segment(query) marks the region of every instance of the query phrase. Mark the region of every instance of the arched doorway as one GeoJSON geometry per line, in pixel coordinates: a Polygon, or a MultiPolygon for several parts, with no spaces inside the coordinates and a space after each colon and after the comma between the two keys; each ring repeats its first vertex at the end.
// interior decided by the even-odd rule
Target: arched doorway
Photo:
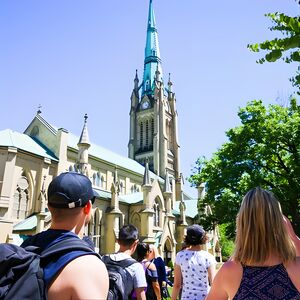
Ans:
{"type": "Polygon", "coordinates": [[[168,264],[172,259],[172,245],[170,240],[168,238],[165,242],[163,249],[163,253],[164,259],[165,264],[168,265],[168,264]]]}

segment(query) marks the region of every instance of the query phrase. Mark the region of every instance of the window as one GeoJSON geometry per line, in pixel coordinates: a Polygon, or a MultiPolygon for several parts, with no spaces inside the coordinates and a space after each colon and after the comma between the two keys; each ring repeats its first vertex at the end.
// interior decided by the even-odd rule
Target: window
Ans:
{"type": "Polygon", "coordinates": [[[143,124],[144,123],[140,122],[140,148],[144,147],[143,146],[143,124]]]}
{"type": "Polygon", "coordinates": [[[96,174],[96,186],[100,187],[101,177],[100,178],[100,174],[98,171],[96,174]]]}
{"type": "Polygon", "coordinates": [[[150,121],[146,120],[146,140],[145,144],[146,148],[148,148],[149,142],[149,131],[148,133],[149,127],[149,122],[150,121]]]}
{"type": "Polygon", "coordinates": [[[29,184],[27,179],[25,176],[21,176],[18,181],[17,187],[15,191],[13,203],[12,218],[19,219],[25,219],[29,214],[30,209],[29,204],[29,184]]]}
{"type": "Polygon", "coordinates": [[[154,119],[152,119],[151,122],[151,145],[153,148],[153,144],[154,132],[154,119]]]}
{"type": "Polygon", "coordinates": [[[124,190],[124,187],[123,182],[120,182],[119,189],[120,194],[123,194],[124,190]]]}
{"type": "Polygon", "coordinates": [[[96,248],[100,249],[101,247],[101,226],[100,213],[98,209],[96,209],[94,214],[91,219],[89,223],[88,230],[88,235],[91,237],[94,244],[96,248]]]}
{"type": "Polygon", "coordinates": [[[159,227],[160,221],[160,209],[158,201],[155,201],[153,208],[154,209],[153,224],[155,227],[159,227]]]}
{"type": "Polygon", "coordinates": [[[131,188],[131,193],[134,193],[139,192],[139,189],[135,183],[131,188]]]}
{"type": "Polygon", "coordinates": [[[103,175],[100,177],[100,181],[99,184],[100,188],[105,188],[105,179],[103,175]]]}

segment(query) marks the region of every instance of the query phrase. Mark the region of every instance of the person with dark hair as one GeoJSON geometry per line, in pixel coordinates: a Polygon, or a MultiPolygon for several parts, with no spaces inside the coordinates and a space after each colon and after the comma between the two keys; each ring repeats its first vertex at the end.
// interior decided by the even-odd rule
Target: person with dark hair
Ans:
{"type": "Polygon", "coordinates": [[[190,246],[189,247],[177,253],[174,268],[174,282],[171,299],[176,300],[182,288],[181,297],[182,300],[201,300],[206,298],[209,290],[209,286],[212,282],[215,274],[215,269],[216,261],[213,255],[212,255],[206,251],[202,250],[202,246],[206,243],[208,239],[206,233],[202,227],[198,225],[192,225],[188,227],[184,243],[190,246]]]}
{"type": "MultiPolygon", "coordinates": [[[[117,240],[119,247],[119,251],[116,253],[108,255],[103,257],[105,263],[107,261],[107,257],[115,262],[119,262],[131,259],[131,260],[135,261],[131,257],[134,253],[136,249],[139,242],[139,236],[138,229],[132,224],[122,226],[119,231],[119,236],[117,240]]],[[[128,272],[131,278],[126,284],[126,289],[125,294],[129,297],[133,292],[137,300],[146,300],[145,291],[147,284],[144,270],[140,263],[136,261],[124,268],[128,272]]]]}
{"type": "Polygon", "coordinates": [[[146,299],[149,300],[161,300],[161,295],[160,288],[158,280],[158,276],[156,267],[154,263],[150,261],[150,248],[149,244],[145,243],[138,243],[136,251],[137,259],[143,266],[144,271],[146,275],[147,286],[146,293],[146,299]]]}
{"type": "Polygon", "coordinates": [[[296,235],[289,220],[282,214],[280,204],[272,193],[258,187],[249,191],[243,198],[236,220],[236,232],[235,249],[232,258],[224,264],[218,272],[215,278],[211,289],[206,300],[225,300],[229,299],[240,300],[248,299],[259,300],[300,299],[300,240],[296,235]]]}
{"type": "MultiPolygon", "coordinates": [[[[69,242],[87,247],[87,243],[83,240],[85,227],[90,220],[92,209],[92,204],[95,198],[90,179],[82,174],[71,172],[65,172],[54,178],[49,185],[47,193],[48,199],[48,207],[52,217],[50,229],[37,234],[24,241],[21,247],[32,246],[38,247],[42,251],[53,245],[63,242],[69,242]]],[[[105,266],[98,255],[94,251],[91,245],[91,250],[87,252],[82,250],[72,249],[44,267],[44,280],[47,290],[47,299],[52,300],[60,299],[64,300],[79,299],[106,299],[108,290],[108,274],[105,266]]]]}

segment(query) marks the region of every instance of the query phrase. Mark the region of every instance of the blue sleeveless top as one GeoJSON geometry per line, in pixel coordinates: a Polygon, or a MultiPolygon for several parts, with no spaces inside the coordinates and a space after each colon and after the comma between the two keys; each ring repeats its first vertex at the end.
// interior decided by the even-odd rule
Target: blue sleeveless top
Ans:
{"type": "MultiPolygon", "coordinates": [[[[20,247],[33,246],[39,247],[42,251],[55,243],[65,239],[80,239],[75,233],[65,230],[61,230],[49,229],[39,233],[26,239],[20,247]]],[[[54,261],[49,263],[44,268],[44,279],[46,286],[48,286],[57,273],[67,264],[74,259],[84,255],[88,255],[92,254],[96,255],[96,253],[88,252],[80,250],[73,250],[63,255],[54,261]]],[[[88,243],[86,244],[93,250],[88,243]]],[[[87,242],[82,241],[83,244],[87,242]]]]}
{"type": "Polygon", "coordinates": [[[243,274],[239,289],[233,299],[234,300],[245,300],[243,299],[254,300],[300,300],[300,292],[296,288],[290,279],[286,270],[282,263],[274,266],[263,267],[243,266],[243,274]]]}

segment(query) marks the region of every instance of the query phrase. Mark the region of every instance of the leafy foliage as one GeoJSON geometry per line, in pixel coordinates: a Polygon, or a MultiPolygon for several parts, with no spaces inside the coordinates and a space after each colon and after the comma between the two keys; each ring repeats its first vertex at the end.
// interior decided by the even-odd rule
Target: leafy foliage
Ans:
{"type": "Polygon", "coordinates": [[[242,124],[226,132],[228,139],[213,156],[209,161],[204,158],[198,159],[193,173],[189,179],[193,186],[198,186],[202,183],[206,182],[206,196],[199,201],[199,220],[206,229],[218,224],[227,223],[227,233],[229,237],[234,237],[235,220],[242,198],[248,190],[257,186],[273,191],[282,205],[283,212],[291,218],[298,234],[300,233],[300,108],[295,99],[292,99],[289,107],[284,107],[277,105],[271,105],[266,108],[261,101],[252,101],[244,108],[240,109],[238,114],[242,124]],[[205,216],[204,211],[209,204],[213,211],[213,215],[205,216]]]}
{"type": "MultiPolygon", "coordinates": [[[[296,62],[300,62],[300,16],[291,17],[284,14],[276,12],[277,13],[269,13],[265,15],[272,20],[274,25],[269,29],[272,31],[278,31],[282,33],[283,37],[274,39],[269,41],[269,40],[259,43],[248,45],[249,49],[255,52],[258,52],[262,50],[267,51],[267,54],[262,58],[257,61],[259,63],[274,62],[281,58],[287,63],[296,62]]],[[[296,76],[290,79],[295,87],[300,88],[300,73],[297,72],[296,76]]]]}
{"type": "Polygon", "coordinates": [[[228,239],[226,233],[228,224],[223,224],[219,226],[220,239],[220,243],[221,247],[222,257],[223,261],[226,261],[232,256],[234,248],[234,242],[232,239],[228,239]]]}

